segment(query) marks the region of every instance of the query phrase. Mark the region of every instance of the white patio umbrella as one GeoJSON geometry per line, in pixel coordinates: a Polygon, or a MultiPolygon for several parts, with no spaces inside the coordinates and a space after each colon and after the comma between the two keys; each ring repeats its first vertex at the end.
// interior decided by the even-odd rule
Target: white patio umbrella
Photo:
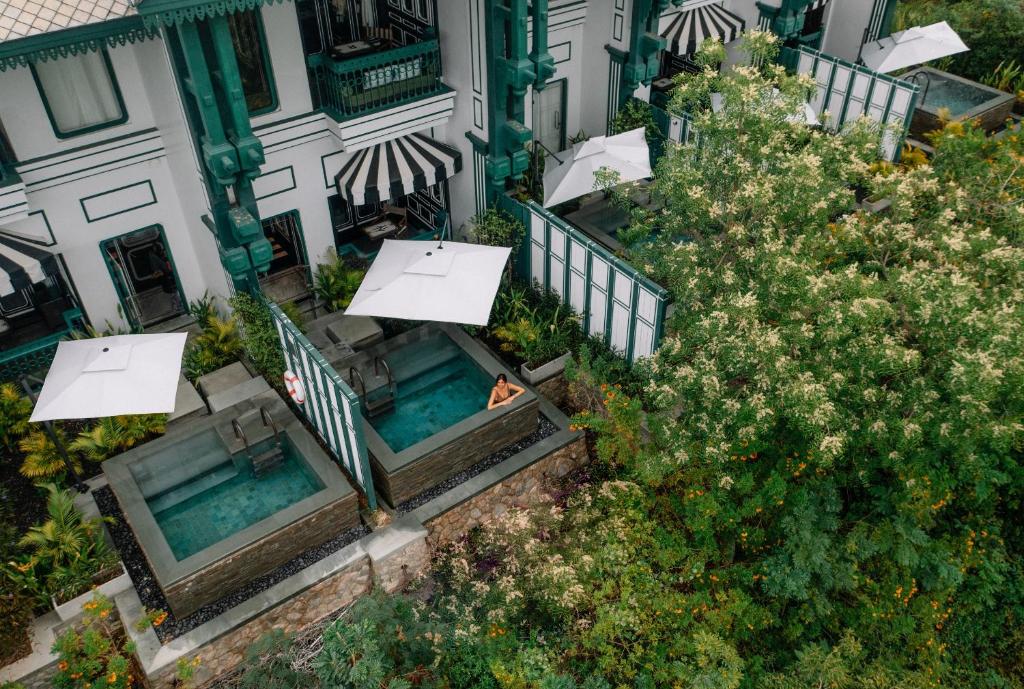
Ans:
{"type": "Polygon", "coordinates": [[[643,179],[651,176],[650,157],[645,135],[645,129],[641,127],[618,135],[593,137],[577,144],[558,155],[563,159],[559,165],[546,169],[544,173],[544,206],[548,207],[565,202],[594,191],[595,174],[599,169],[604,168],[617,172],[621,183],[643,179]]]}
{"type": "Polygon", "coordinates": [[[412,240],[384,240],[383,245],[347,309],[345,314],[481,325],[486,325],[501,276],[510,253],[509,248],[444,241],[442,248],[432,242],[412,240]]]}
{"type": "Polygon", "coordinates": [[[898,69],[919,64],[969,50],[957,34],[944,20],[924,27],[912,27],[864,45],[861,54],[863,64],[873,70],[884,73],[888,73],[898,69]]]}
{"type": "Polygon", "coordinates": [[[95,418],[131,414],[166,413],[174,410],[182,356],[187,334],[183,333],[123,335],[60,342],[31,416],[30,421],[46,421],[60,419],[95,418]]]}

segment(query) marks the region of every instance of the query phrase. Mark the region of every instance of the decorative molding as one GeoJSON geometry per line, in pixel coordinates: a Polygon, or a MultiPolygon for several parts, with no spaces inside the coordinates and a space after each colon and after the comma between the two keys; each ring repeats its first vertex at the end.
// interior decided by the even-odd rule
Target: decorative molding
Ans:
{"type": "Polygon", "coordinates": [[[143,181],[81,198],[79,202],[87,222],[91,223],[152,205],[158,202],[152,183],[148,179],[143,181]],[[102,213],[94,216],[94,212],[102,213]]]}
{"type": "Polygon", "coordinates": [[[288,192],[297,188],[293,166],[289,166],[269,171],[256,178],[253,183],[255,196],[257,201],[269,198],[279,194],[288,192]]]}
{"type": "Polygon", "coordinates": [[[120,18],[96,24],[81,26],[59,31],[22,38],[0,44],[0,72],[37,63],[100,50],[106,47],[112,48],[153,38],[159,34],[156,26],[146,26],[139,16],[120,18]]]}
{"type": "Polygon", "coordinates": [[[139,11],[146,26],[151,28],[166,27],[173,27],[184,23],[195,22],[214,17],[252,10],[264,5],[270,5],[278,2],[282,3],[287,0],[201,0],[147,0],[139,5],[139,11]]]}

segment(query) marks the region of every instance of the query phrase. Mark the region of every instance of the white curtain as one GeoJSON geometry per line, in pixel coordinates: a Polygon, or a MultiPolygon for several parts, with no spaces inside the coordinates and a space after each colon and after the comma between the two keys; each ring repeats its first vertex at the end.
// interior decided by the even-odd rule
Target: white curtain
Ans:
{"type": "Polygon", "coordinates": [[[45,97],[56,126],[61,133],[68,133],[121,118],[123,114],[105,58],[101,52],[91,52],[37,63],[35,67],[45,97]]]}

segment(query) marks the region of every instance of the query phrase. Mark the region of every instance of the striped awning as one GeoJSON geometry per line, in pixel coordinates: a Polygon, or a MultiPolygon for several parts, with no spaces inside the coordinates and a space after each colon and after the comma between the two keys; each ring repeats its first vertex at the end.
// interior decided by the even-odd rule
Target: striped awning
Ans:
{"type": "Polygon", "coordinates": [[[18,240],[4,233],[0,233],[0,297],[11,295],[20,290],[29,288],[34,284],[45,280],[48,275],[57,274],[59,270],[56,258],[53,254],[38,246],[18,240]]]}
{"type": "Polygon", "coordinates": [[[830,0],[814,0],[806,7],[806,12],[811,12],[819,9],[829,4],[830,0]]]}
{"type": "Polygon", "coordinates": [[[746,26],[742,18],[728,11],[720,4],[707,4],[687,10],[676,16],[668,27],[661,35],[667,39],[669,49],[675,54],[681,56],[690,55],[696,52],[706,38],[716,38],[726,43],[737,39],[746,26]]]}
{"type": "Polygon", "coordinates": [[[401,197],[431,186],[452,176],[462,169],[461,153],[452,146],[440,143],[420,133],[414,133],[385,142],[357,152],[342,168],[334,178],[340,195],[356,206],[381,202],[401,197]]]}

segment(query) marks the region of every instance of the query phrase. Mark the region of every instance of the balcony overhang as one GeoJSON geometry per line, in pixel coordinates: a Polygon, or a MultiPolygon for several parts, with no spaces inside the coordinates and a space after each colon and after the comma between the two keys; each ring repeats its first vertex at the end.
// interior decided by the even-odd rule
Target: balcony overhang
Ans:
{"type": "Polygon", "coordinates": [[[184,23],[199,21],[213,17],[252,10],[264,5],[270,5],[284,0],[142,0],[137,5],[137,9],[146,26],[154,29],[160,26],[173,27],[184,23]]]}
{"type": "Polygon", "coordinates": [[[114,48],[154,37],[157,33],[155,28],[148,28],[138,15],[119,18],[10,40],[0,43],[0,71],[45,61],[99,50],[106,47],[114,48]]]}
{"type": "Polygon", "coordinates": [[[359,117],[344,120],[337,123],[339,136],[346,151],[357,151],[405,135],[446,124],[454,111],[455,90],[446,87],[443,91],[434,95],[359,117]]]}

